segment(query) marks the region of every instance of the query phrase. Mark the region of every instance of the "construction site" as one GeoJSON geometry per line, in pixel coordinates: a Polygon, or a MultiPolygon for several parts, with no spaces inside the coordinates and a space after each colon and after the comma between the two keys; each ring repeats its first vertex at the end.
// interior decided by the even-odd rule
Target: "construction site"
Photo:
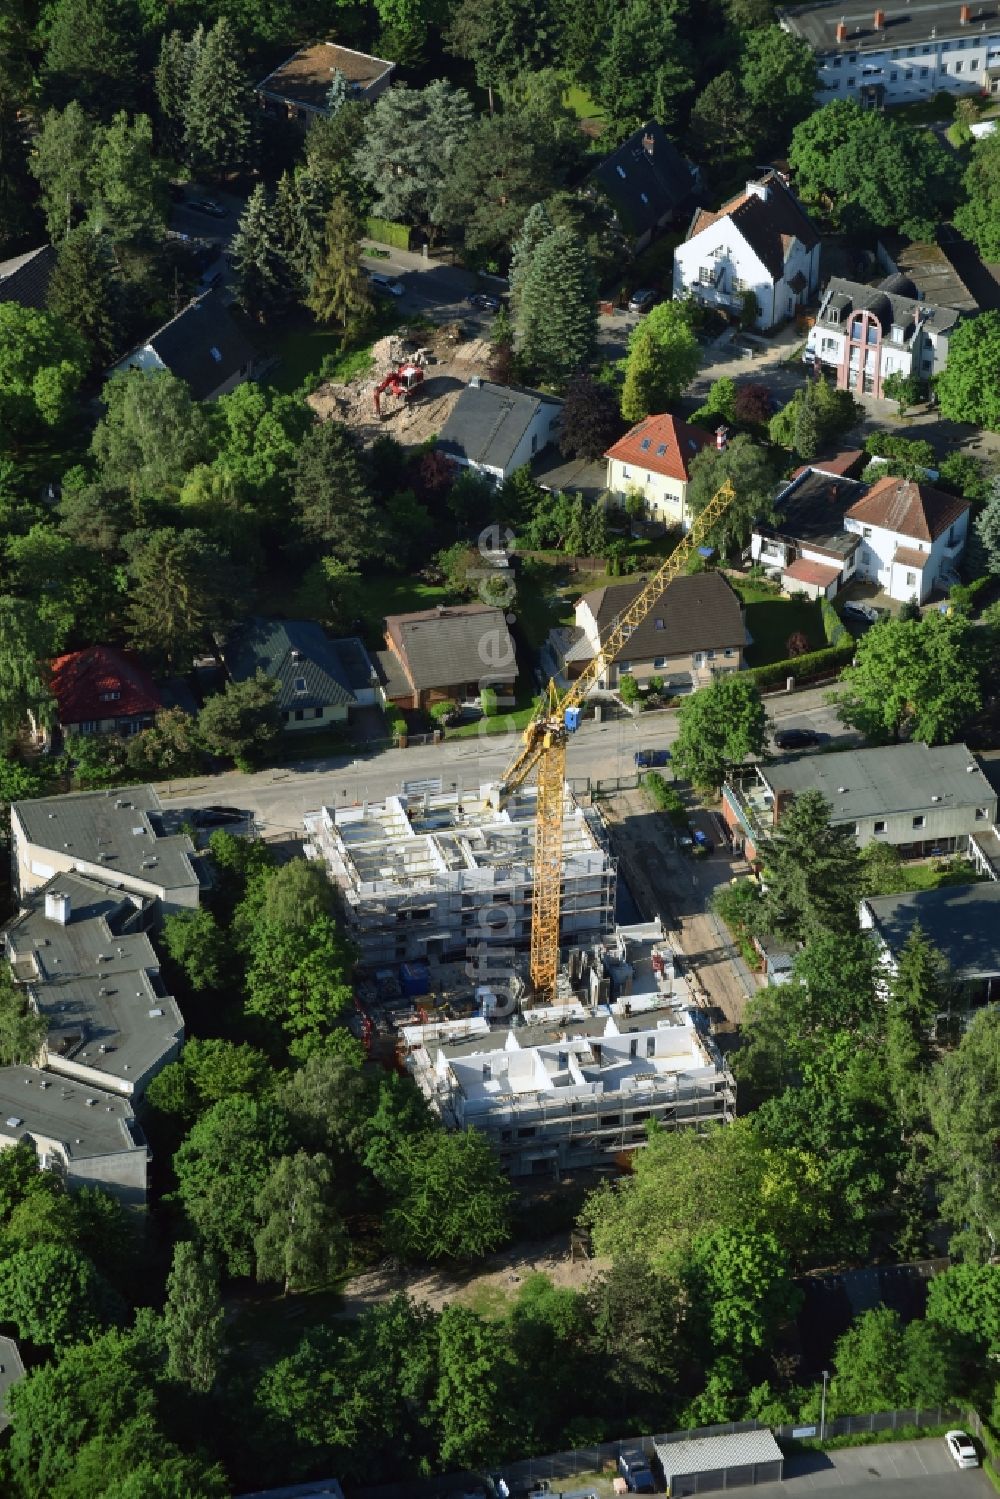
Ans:
{"type": "Polygon", "coordinates": [[[347,383],[326,382],[306,399],[321,419],[337,419],[347,424],[363,443],[372,443],[379,435],[390,435],[405,445],[420,445],[442,429],[463,388],[473,376],[485,376],[491,352],[490,342],[481,338],[466,338],[460,323],[448,323],[436,328],[410,331],[404,328],[377,341],[371,349],[372,367],[366,374],[347,383]]]}

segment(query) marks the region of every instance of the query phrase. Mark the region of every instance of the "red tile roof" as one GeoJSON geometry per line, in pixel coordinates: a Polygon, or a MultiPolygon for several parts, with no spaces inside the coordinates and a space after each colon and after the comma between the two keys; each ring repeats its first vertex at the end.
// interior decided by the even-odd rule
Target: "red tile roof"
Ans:
{"type": "Polygon", "coordinates": [[[879,527],[907,537],[930,542],[943,533],[970,508],[969,502],[919,482],[889,476],[879,481],[846,512],[846,516],[864,524],[879,527]]]}
{"type": "Polygon", "coordinates": [[[845,477],[853,477],[853,470],[861,466],[862,461],[867,457],[863,449],[844,451],[830,458],[814,460],[797,468],[791,477],[796,478],[810,470],[845,477]]]}
{"type": "Polygon", "coordinates": [[[915,549],[903,547],[896,547],[892,562],[916,569],[922,570],[930,559],[930,555],[915,549]]]}
{"type": "Polygon", "coordinates": [[[783,570],[783,580],[790,579],[794,582],[799,582],[824,588],[840,576],[841,568],[831,565],[823,564],[809,559],[799,558],[783,570]]]}
{"type": "Polygon", "coordinates": [[[160,696],[148,673],[130,654],[109,647],[95,646],[56,658],[52,664],[51,689],[57,703],[60,722],[65,725],[83,722],[156,713],[162,705],[160,696]],[[118,693],[119,697],[102,699],[102,695],[118,693]]]}
{"type": "Polygon", "coordinates": [[[605,457],[625,463],[632,463],[651,472],[683,482],[688,481],[690,462],[703,449],[714,444],[715,438],[704,429],[692,426],[670,414],[648,415],[605,452],[605,457]]]}

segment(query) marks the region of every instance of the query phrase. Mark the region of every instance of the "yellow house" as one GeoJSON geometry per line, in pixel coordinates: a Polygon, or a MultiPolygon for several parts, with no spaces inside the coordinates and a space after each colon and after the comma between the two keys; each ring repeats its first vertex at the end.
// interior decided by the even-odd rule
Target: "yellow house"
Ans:
{"type": "Polygon", "coordinates": [[[706,430],[692,426],[672,414],[649,415],[637,424],[607,451],[607,488],[619,505],[624,505],[626,497],[633,492],[641,494],[644,501],[645,518],[688,529],[691,521],[687,511],[687,492],[691,461],[704,449],[718,440],[706,430]]]}

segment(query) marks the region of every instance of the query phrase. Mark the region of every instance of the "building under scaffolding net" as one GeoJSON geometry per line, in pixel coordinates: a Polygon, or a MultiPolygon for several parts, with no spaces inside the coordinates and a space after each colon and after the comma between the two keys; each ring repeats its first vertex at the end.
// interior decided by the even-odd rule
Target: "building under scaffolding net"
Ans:
{"type": "MultiPolygon", "coordinates": [[[[364,968],[375,969],[407,962],[446,962],[469,957],[485,945],[520,953],[530,942],[536,788],[524,786],[501,811],[487,802],[488,786],[477,791],[443,790],[440,781],[404,784],[402,792],[383,801],[336,809],[327,806],[305,817],[307,855],[323,859],[342,896],[347,923],[364,968]]],[[[616,870],[597,812],[580,807],[567,789],[564,802],[561,940],[565,946],[586,947],[607,937],[614,929],[616,870]]]]}

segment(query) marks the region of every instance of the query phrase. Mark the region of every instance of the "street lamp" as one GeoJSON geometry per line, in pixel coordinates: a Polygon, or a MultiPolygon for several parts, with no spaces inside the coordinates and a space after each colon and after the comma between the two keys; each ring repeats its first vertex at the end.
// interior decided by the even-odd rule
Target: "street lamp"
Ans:
{"type": "Polygon", "coordinates": [[[829,1375],[829,1370],[822,1370],[822,1377],[823,1380],[821,1402],[820,1439],[822,1442],[825,1437],[825,1413],[827,1386],[829,1375]]]}

